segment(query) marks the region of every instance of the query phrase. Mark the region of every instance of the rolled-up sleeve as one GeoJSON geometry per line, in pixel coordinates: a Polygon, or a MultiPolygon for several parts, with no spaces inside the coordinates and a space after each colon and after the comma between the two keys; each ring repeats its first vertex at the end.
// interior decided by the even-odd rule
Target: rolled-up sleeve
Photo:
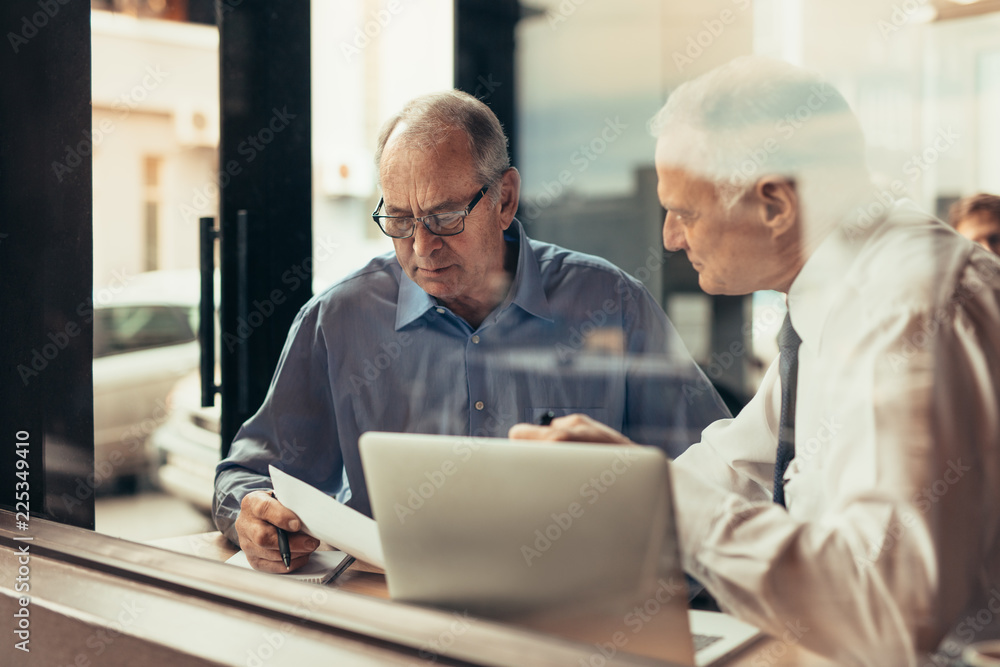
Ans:
{"type": "Polygon", "coordinates": [[[273,464],[335,497],[343,494],[346,488],[342,454],[337,439],[336,414],[331,392],[326,343],[319,321],[320,307],[313,301],[299,312],[290,330],[269,389],[261,407],[238,431],[227,458],[217,464],[213,512],[217,527],[234,543],[238,541],[234,525],[244,496],[255,490],[272,488],[267,466],[273,464]]]}

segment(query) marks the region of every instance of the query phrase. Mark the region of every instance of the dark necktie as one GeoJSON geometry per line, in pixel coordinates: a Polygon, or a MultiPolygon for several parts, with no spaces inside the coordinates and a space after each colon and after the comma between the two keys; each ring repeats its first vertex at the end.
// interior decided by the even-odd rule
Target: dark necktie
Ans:
{"type": "Polygon", "coordinates": [[[774,475],[773,499],[775,503],[785,506],[784,487],[784,474],[795,453],[794,429],[798,364],[798,352],[801,342],[790,321],[790,315],[786,315],[777,340],[780,353],[779,364],[779,371],[781,386],[781,411],[779,429],[779,438],[774,475]]]}

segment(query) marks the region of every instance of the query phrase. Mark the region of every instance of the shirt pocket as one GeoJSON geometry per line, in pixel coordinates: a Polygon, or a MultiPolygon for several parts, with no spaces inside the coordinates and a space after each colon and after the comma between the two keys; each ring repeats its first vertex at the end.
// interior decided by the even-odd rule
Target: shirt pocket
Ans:
{"type": "Polygon", "coordinates": [[[608,424],[608,408],[603,407],[529,407],[523,409],[523,419],[525,423],[537,424],[541,421],[542,416],[551,411],[555,418],[575,414],[584,414],[604,424],[608,424]]]}

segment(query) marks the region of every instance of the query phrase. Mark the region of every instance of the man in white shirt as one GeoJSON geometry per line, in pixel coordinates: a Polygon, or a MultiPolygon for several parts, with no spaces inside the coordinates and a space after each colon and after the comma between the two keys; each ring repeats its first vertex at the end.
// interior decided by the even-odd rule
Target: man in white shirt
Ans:
{"type": "MultiPolygon", "coordinates": [[[[662,235],[668,250],[685,250],[709,294],[741,294],[770,289],[786,292],[790,315],[779,339],[782,354],[769,369],[756,395],[736,419],[716,421],[671,467],[685,569],[705,584],[724,609],[778,637],[794,623],[806,648],[844,664],[911,665],[938,647],[956,655],[958,645],[1000,634],[1000,262],[907,202],[873,194],[860,126],[841,95],[818,76],[784,63],[742,57],[677,89],[653,121],[660,200],[667,212],[662,235]]],[[[551,427],[514,426],[511,437],[628,443],[623,435],[576,414],[554,420],[551,427]]]]}

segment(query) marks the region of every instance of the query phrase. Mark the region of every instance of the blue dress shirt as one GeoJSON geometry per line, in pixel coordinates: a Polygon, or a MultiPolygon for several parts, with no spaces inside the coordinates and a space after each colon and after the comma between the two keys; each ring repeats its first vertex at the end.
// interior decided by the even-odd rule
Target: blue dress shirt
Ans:
{"type": "Polygon", "coordinates": [[[516,245],[517,269],[507,297],[476,329],[437,302],[404,274],[393,252],[384,255],[309,300],[292,325],[268,393],[259,411],[242,426],[226,459],[217,466],[214,511],[217,525],[232,541],[238,541],[234,526],[242,498],[253,489],[271,489],[267,468],[271,463],[370,516],[371,511],[358,448],[359,435],[369,430],[504,437],[515,422],[533,422],[550,409],[557,416],[584,412],[639,442],[660,446],[672,457],[684,451],[708,424],[730,414],[689,354],[664,313],[641,283],[603,259],[528,239],[516,219],[508,230],[507,241],[516,245]]]}

